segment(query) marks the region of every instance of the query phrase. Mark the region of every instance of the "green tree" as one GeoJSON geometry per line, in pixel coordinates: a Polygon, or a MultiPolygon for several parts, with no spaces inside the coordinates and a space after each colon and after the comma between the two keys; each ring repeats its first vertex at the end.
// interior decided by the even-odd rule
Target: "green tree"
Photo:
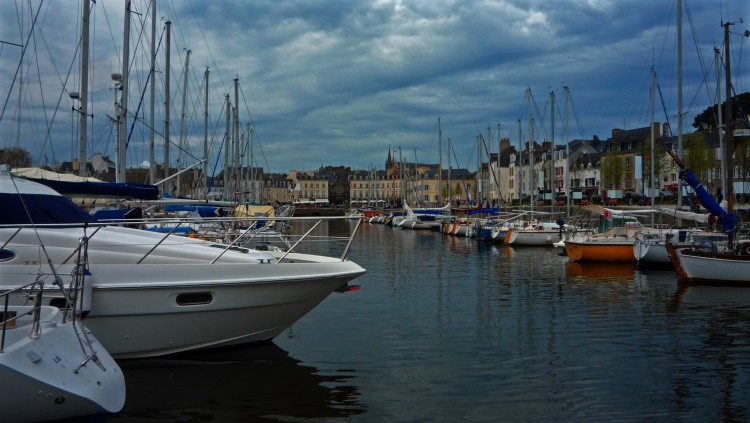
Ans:
{"type": "Polygon", "coordinates": [[[705,179],[705,172],[715,167],[715,160],[712,158],[711,151],[702,133],[696,132],[683,136],[683,152],[681,152],[682,159],[685,163],[699,179],[705,179]]]}
{"type": "Polygon", "coordinates": [[[605,184],[605,188],[615,189],[619,189],[625,170],[625,165],[624,161],[615,148],[610,148],[610,150],[602,159],[601,170],[602,176],[602,180],[605,184]]]}
{"type": "Polygon", "coordinates": [[[7,164],[13,167],[29,167],[32,165],[32,161],[31,156],[29,152],[23,149],[19,148],[8,148],[4,149],[0,149],[0,164],[7,164]]]}
{"type": "MultiPolygon", "coordinates": [[[[694,121],[692,126],[698,130],[707,129],[716,130],[717,124],[717,116],[716,105],[704,109],[706,110],[695,116],[694,121]]],[[[750,110],[750,92],[746,92],[735,96],[732,109],[733,118],[736,119],[740,117],[740,108],[745,111],[750,110]]],[[[725,103],[722,103],[721,108],[722,114],[724,114],[725,108],[725,103]]],[[[723,124],[729,121],[725,115],[722,118],[723,124]]]]}

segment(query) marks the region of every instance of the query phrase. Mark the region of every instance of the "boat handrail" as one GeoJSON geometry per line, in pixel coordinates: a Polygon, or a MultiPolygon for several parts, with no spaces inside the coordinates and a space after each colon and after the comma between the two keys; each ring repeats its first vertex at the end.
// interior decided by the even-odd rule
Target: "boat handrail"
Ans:
{"type": "Polygon", "coordinates": [[[30,337],[35,338],[39,336],[41,332],[41,328],[39,324],[41,317],[42,295],[44,288],[44,284],[37,280],[19,287],[2,292],[0,295],[3,299],[2,301],[3,305],[2,318],[0,322],[0,354],[4,352],[7,328],[15,326],[15,322],[25,316],[29,315],[33,315],[30,337]],[[31,289],[32,293],[38,291],[38,295],[32,296],[35,298],[34,303],[28,310],[20,314],[16,313],[11,315],[9,312],[10,302],[10,296],[27,289],[31,289]]]}
{"type": "MultiPolygon", "coordinates": [[[[178,218],[174,217],[166,218],[124,219],[102,221],[77,224],[66,223],[62,224],[26,225],[0,225],[0,228],[15,228],[16,230],[11,236],[9,242],[24,228],[83,228],[94,228],[93,232],[86,236],[87,240],[95,238],[103,227],[110,227],[123,225],[141,227],[146,224],[152,224],[168,225],[169,230],[142,256],[137,260],[136,264],[141,264],[160,246],[165,243],[170,236],[175,234],[179,228],[191,223],[209,223],[213,222],[222,223],[233,223],[253,221],[278,222],[315,221],[314,228],[324,221],[361,220],[357,217],[345,216],[325,216],[305,217],[283,216],[257,217],[230,217],[202,218],[198,219],[189,216],[178,218]]],[[[255,227],[251,224],[239,233],[232,234],[228,230],[224,234],[224,239],[217,244],[223,248],[209,263],[215,264],[228,250],[239,248],[236,246],[241,240],[245,246],[270,226],[266,225],[255,227]],[[246,238],[249,233],[253,237],[246,238]]],[[[289,246],[291,236],[280,238],[286,245],[286,254],[276,262],[280,262],[285,257],[306,238],[311,238],[311,230],[295,241],[294,245],[289,246]]],[[[347,236],[348,242],[344,250],[342,258],[347,255],[359,225],[347,236]]],[[[80,251],[82,245],[78,245],[60,264],[69,263],[80,251]]],[[[205,234],[198,233],[197,237],[203,238],[205,234]]]]}

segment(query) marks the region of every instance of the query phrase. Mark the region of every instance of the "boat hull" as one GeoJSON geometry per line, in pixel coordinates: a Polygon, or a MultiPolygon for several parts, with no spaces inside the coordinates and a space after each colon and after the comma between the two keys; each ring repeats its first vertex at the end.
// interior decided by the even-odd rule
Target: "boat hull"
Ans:
{"type": "Polygon", "coordinates": [[[552,246],[554,242],[560,241],[560,230],[517,230],[513,229],[508,231],[508,233],[505,238],[506,242],[507,243],[513,246],[552,246]]]}
{"type": "MultiPolygon", "coordinates": [[[[28,328],[23,327],[7,330],[4,349],[0,356],[0,411],[3,421],[16,422],[31,422],[75,418],[89,415],[118,412],[123,407],[125,400],[125,383],[123,374],[114,360],[89,332],[88,338],[97,358],[87,361],[87,357],[78,341],[79,334],[89,330],[79,323],[46,320],[41,322],[41,334],[35,338],[30,337],[28,328]]],[[[43,307],[43,309],[53,309],[58,313],[57,308],[43,307]]]]}
{"type": "Polygon", "coordinates": [[[635,258],[633,251],[633,242],[602,242],[590,240],[579,241],[569,240],[564,243],[568,257],[573,261],[592,262],[612,262],[635,263],[635,258]]]}
{"type": "MultiPolygon", "coordinates": [[[[122,228],[105,228],[89,239],[86,284],[91,288],[84,307],[88,312],[85,322],[104,347],[117,359],[151,357],[191,350],[270,340],[307,313],[329,295],[366,271],[354,262],[331,257],[276,251],[223,251],[225,247],[207,242],[180,237],[161,244],[139,264],[136,260],[152,248],[153,238],[162,239],[163,235],[122,228]]],[[[42,265],[36,235],[24,230],[14,236],[9,246],[18,254],[0,267],[0,288],[16,288],[9,283],[22,275],[33,281],[42,265]]],[[[43,229],[38,231],[54,263],[67,263],[65,259],[75,247],[81,234],[78,229],[43,229]]],[[[45,293],[45,304],[60,306],[63,300],[48,289],[45,293]]],[[[56,267],[57,274],[72,274],[74,264],[65,264],[56,267]]],[[[0,242],[14,234],[0,231],[0,242]]],[[[15,300],[19,304],[27,299],[20,294],[15,300]]]]}
{"type": "Polygon", "coordinates": [[[678,281],[690,283],[715,284],[750,285],[750,254],[718,253],[703,249],[688,247],[681,247],[668,243],[667,248],[676,270],[678,281]]]}
{"type": "Polygon", "coordinates": [[[637,262],[642,263],[649,263],[667,265],[672,263],[664,243],[660,242],[644,242],[636,241],[633,246],[633,254],[637,262]]]}

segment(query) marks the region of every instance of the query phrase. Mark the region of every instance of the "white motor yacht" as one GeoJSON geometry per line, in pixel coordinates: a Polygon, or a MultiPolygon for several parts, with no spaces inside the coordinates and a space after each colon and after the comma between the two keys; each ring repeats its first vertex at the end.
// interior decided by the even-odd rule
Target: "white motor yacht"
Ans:
{"type": "MultiPolygon", "coordinates": [[[[13,176],[5,169],[0,174],[0,194],[5,211],[0,218],[0,242],[3,263],[0,269],[0,289],[16,288],[13,283],[19,275],[40,279],[52,262],[57,273],[69,274],[75,269],[74,258],[79,252],[87,257],[87,291],[83,302],[87,315],[85,323],[108,351],[116,358],[150,357],[197,349],[216,347],[273,339],[336,290],[346,290],[349,282],[365,273],[365,269],[346,258],[351,238],[342,257],[332,257],[272,249],[261,251],[170,234],[156,233],[134,228],[100,223],[67,198],[41,184],[13,176]]],[[[59,305],[62,298],[45,297],[45,305],[59,305]]]]}

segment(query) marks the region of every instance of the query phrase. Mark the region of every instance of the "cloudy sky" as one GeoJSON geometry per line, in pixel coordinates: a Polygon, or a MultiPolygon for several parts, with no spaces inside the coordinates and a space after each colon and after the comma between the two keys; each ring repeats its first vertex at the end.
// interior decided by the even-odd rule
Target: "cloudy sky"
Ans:
{"type": "MultiPolygon", "coordinates": [[[[523,138],[529,138],[529,115],[534,121],[536,139],[552,137],[550,92],[555,92],[555,142],[597,136],[605,140],[614,128],[647,127],[650,120],[649,73],[653,64],[661,91],[656,120],[677,123],[677,0],[375,0],[371,1],[269,0],[247,1],[157,0],[157,40],[161,40],[157,70],[156,127],[157,162],[163,161],[165,51],[164,21],[172,21],[170,126],[171,142],[179,143],[186,51],[191,50],[184,124],[188,165],[202,155],[204,86],[203,73],[209,67],[209,115],[210,171],[222,165],[225,94],[234,101],[233,79],[239,78],[239,118],[242,131],[253,128],[253,162],[274,173],[330,165],[382,168],[389,149],[399,151],[409,161],[438,163],[438,118],[443,132],[443,161],[447,162],[447,139],[452,141],[453,166],[476,168],[476,135],[491,139],[490,150],[497,151],[497,133],[518,143],[520,118],[523,138]],[[566,96],[569,104],[567,122],[564,115],[566,96]]],[[[0,89],[4,106],[0,129],[0,147],[20,146],[30,151],[39,164],[66,161],[78,154],[75,104],[68,94],[80,90],[78,47],[82,3],[77,1],[7,0],[0,7],[0,89]],[[38,16],[20,68],[21,48],[9,43],[25,44],[36,11],[38,16]]],[[[683,106],[686,132],[691,131],[693,118],[715,100],[714,47],[723,47],[722,21],[738,22],[731,29],[733,83],[737,93],[750,90],[749,39],[739,35],[750,26],[750,4],[745,0],[683,0],[683,106]]],[[[112,73],[121,73],[124,1],[99,0],[92,6],[89,151],[114,156],[114,130],[108,116],[115,116],[112,73]]],[[[151,31],[149,0],[133,0],[129,110],[132,117],[145,91],[139,115],[148,121],[149,96],[145,87],[151,31]]],[[[147,124],[135,124],[127,152],[128,166],[137,166],[149,158],[147,124]]],[[[172,148],[172,162],[180,155],[172,148]]]]}

